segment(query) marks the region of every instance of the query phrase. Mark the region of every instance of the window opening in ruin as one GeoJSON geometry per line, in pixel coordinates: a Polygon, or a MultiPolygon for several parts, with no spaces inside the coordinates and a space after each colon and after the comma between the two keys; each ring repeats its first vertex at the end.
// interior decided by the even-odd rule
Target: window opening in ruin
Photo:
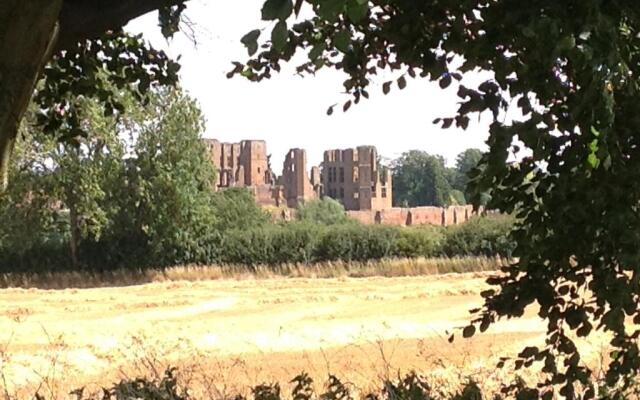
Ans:
{"type": "Polygon", "coordinates": [[[343,199],[344,197],[344,188],[341,187],[340,190],[340,198],[343,199]]]}
{"type": "Polygon", "coordinates": [[[345,175],[344,167],[340,167],[340,181],[338,182],[343,183],[344,183],[345,175]]]}
{"type": "Polygon", "coordinates": [[[358,182],[359,178],[359,168],[357,167],[353,167],[353,180],[354,182],[358,182]]]}
{"type": "Polygon", "coordinates": [[[354,192],[353,196],[355,200],[356,199],[359,199],[359,192],[354,192]]]}
{"type": "Polygon", "coordinates": [[[381,194],[382,198],[386,198],[387,196],[387,190],[386,188],[382,188],[382,190],[381,194]]]}

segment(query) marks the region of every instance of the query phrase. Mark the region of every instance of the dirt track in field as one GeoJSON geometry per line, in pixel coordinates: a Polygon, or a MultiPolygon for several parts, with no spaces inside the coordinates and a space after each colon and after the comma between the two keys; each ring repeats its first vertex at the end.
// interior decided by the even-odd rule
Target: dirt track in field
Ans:
{"type": "Polygon", "coordinates": [[[468,310],[480,305],[485,274],[453,274],[440,276],[402,278],[229,280],[193,282],[165,282],[130,287],[68,290],[0,289],[0,347],[3,359],[1,369],[11,387],[42,385],[40,390],[55,397],[71,388],[91,384],[105,384],[126,375],[152,371],[166,365],[191,366],[191,373],[215,382],[218,392],[223,382],[231,386],[290,379],[304,369],[319,377],[335,373],[364,384],[382,375],[396,374],[396,369],[441,370],[456,369],[491,374],[499,355],[512,355],[527,343],[543,340],[543,327],[533,311],[521,320],[501,322],[476,339],[447,342],[445,332],[464,325],[468,320],[468,310]]]}

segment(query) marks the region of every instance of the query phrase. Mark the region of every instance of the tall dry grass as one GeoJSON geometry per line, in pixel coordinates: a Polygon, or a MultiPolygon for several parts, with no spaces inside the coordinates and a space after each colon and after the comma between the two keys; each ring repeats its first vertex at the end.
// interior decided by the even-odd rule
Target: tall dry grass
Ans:
{"type": "Polygon", "coordinates": [[[125,286],[157,282],[174,281],[196,281],[226,279],[237,279],[310,278],[365,277],[377,276],[394,277],[494,271],[500,268],[507,261],[501,258],[475,257],[454,257],[450,258],[428,258],[392,259],[362,262],[332,261],[313,264],[284,264],[276,266],[214,265],[207,266],[193,265],[178,266],[161,269],[120,269],[99,272],[91,271],[76,271],[33,273],[6,273],[0,275],[0,288],[29,288],[52,289],[106,287],[117,286],[125,286]]]}

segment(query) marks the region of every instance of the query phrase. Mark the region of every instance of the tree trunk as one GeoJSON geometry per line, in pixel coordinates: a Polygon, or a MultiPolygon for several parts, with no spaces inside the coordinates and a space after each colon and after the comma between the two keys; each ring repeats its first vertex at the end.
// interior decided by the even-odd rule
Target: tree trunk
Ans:
{"type": "Polygon", "coordinates": [[[58,34],[58,20],[63,0],[0,0],[0,193],[6,189],[10,159],[15,142],[20,122],[32,95],[37,81],[43,67],[50,57],[58,34]]]}

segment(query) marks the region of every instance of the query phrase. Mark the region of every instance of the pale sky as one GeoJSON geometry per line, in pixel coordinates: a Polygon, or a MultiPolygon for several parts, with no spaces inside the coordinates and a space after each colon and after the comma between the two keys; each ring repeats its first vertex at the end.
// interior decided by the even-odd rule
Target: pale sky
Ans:
{"type": "MultiPolygon", "coordinates": [[[[239,77],[228,80],[225,75],[232,69],[231,61],[246,61],[247,53],[239,39],[250,30],[267,26],[260,18],[260,10],[264,0],[246,0],[219,3],[203,0],[188,1],[187,15],[196,25],[197,46],[183,34],[178,34],[169,44],[160,34],[155,13],[144,16],[130,23],[127,28],[132,33],[143,32],[155,47],[165,49],[173,57],[181,56],[181,85],[199,102],[207,122],[205,137],[234,142],[246,139],[266,139],[268,152],[272,154],[272,165],[276,173],[280,173],[286,152],[291,148],[303,148],[307,150],[308,168],[321,162],[323,151],[328,149],[354,147],[360,145],[375,145],[382,157],[393,158],[410,149],[417,149],[444,156],[451,166],[457,154],[471,147],[486,149],[487,121],[473,121],[467,131],[455,129],[442,130],[431,122],[438,117],[452,116],[456,109],[457,99],[454,89],[445,91],[423,79],[409,80],[407,88],[400,92],[395,84],[389,96],[382,95],[382,85],[389,77],[379,77],[369,89],[370,99],[353,106],[347,113],[342,113],[341,104],[349,98],[343,93],[343,73],[328,70],[315,76],[300,77],[293,73],[294,63],[270,80],[254,83],[239,77]],[[339,102],[333,115],[326,116],[327,107],[339,102]]],[[[477,81],[480,76],[466,76],[464,80],[477,81]]],[[[270,28],[262,34],[268,38],[270,28]]]]}

